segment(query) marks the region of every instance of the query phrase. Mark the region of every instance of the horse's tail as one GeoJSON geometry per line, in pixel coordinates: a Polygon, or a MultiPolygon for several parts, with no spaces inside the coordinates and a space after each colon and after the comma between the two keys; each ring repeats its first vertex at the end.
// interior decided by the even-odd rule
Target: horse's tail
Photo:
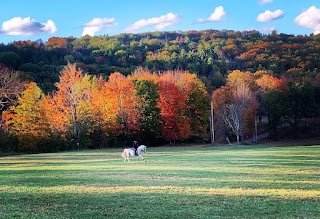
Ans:
{"type": "Polygon", "coordinates": [[[126,159],[124,151],[121,155],[124,159],[125,157],[126,159]]]}

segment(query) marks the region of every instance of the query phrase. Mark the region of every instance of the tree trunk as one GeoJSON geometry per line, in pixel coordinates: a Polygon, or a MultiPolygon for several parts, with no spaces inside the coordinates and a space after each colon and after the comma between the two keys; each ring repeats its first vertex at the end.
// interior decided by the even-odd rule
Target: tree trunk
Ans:
{"type": "Polygon", "coordinates": [[[236,135],[237,139],[237,145],[241,144],[240,143],[240,138],[239,134],[236,135]]]}
{"type": "Polygon", "coordinates": [[[74,106],[73,111],[73,116],[74,122],[73,133],[75,141],[76,147],[78,149],[79,149],[79,145],[80,131],[80,126],[79,122],[77,118],[77,111],[76,106],[74,106]]]}

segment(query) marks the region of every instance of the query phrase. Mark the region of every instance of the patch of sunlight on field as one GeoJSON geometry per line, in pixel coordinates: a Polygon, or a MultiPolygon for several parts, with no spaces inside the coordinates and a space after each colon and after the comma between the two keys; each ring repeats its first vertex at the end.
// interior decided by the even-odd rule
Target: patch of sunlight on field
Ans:
{"type": "MultiPolygon", "coordinates": [[[[176,176],[167,176],[163,177],[159,176],[154,176],[150,179],[154,180],[163,181],[188,181],[196,183],[198,182],[215,183],[226,183],[230,182],[239,183],[243,182],[248,183],[255,183],[276,184],[297,184],[316,185],[320,185],[320,181],[302,180],[282,180],[262,179],[251,179],[247,178],[243,179],[239,179],[239,177],[235,178],[227,178],[229,179],[223,178],[224,179],[218,178],[212,178],[207,177],[197,178],[186,177],[176,176]]],[[[141,178],[144,179],[143,177],[141,178]]]]}
{"type": "Polygon", "coordinates": [[[0,188],[0,192],[15,193],[19,192],[20,193],[61,193],[90,194],[117,193],[145,193],[143,194],[152,193],[178,194],[193,195],[223,196],[268,196],[286,198],[301,199],[305,199],[320,198],[320,191],[318,190],[287,189],[255,189],[233,188],[207,188],[189,187],[167,186],[147,186],[149,187],[141,186],[89,186],[63,186],[41,187],[34,187],[30,186],[20,187],[2,186],[0,188]]]}
{"type": "Polygon", "coordinates": [[[107,160],[93,159],[89,162],[67,162],[53,163],[51,160],[46,163],[36,162],[37,161],[19,163],[5,164],[0,163],[1,171],[22,171],[26,170],[57,171],[61,171],[68,170],[72,171],[81,170],[92,171],[96,170],[129,171],[137,172],[142,171],[154,171],[155,173],[163,171],[179,171],[179,173],[189,172],[202,173],[217,173],[222,172],[232,174],[232,173],[237,174],[262,175],[268,174],[273,175],[306,175],[320,176],[320,167],[318,170],[314,169],[301,169],[293,167],[286,167],[284,163],[279,168],[269,167],[264,167],[260,164],[243,164],[239,161],[236,165],[236,169],[234,165],[228,166],[221,166],[201,165],[201,163],[197,166],[188,164],[188,163],[181,165],[173,165],[165,164],[161,166],[155,165],[148,163],[133,163],[131,164],[119,162],[115,165],[105,162],[107,160]]]}
{"type": "MultiPolygon", "coordinates": [[[[102,162],[107,160],[105,159],[92,159],[92,158],[89,160],[76,160],[78,161],[72,160],[62,160],[64,161],[52,159],[46,161],[33,159],[34,160],[8,160],[4,163],[1,162],[1,160],[0,160],[0,164],[7,165],[16,165],[33,164],[44,164],[42,163],[49,164],[54,164],[71,163],[83,163],[98,162],[102,162]]],[[[109,158],[108,160],[110,160],[109,158]]],[[[115,158],[114,160],[116,160],[115,158]]],[[[117,160],[119,160],[118,158],[117,160]]]]}

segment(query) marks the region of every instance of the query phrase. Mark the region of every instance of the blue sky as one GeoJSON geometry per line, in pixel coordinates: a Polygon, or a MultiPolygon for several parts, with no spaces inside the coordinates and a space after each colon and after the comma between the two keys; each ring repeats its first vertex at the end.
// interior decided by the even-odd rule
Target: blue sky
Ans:
{"type": "Polygon", "coordinates": [[[41,39],[45,41],[52,36],[63,37],[73,36],[78,38],[85,34],[92,35],[113,35],[121,33],[138,33],[152,31],[174,31],[179,30],[183,31],[192,30],[215,29],[220,30],[224,29],[240,31],[251,30],[257,30],[263,33],[268,33],[275,30],[279,33],[308,35],[312,33],[320,33],[320,0],[314,0],[136,0],[93,0],[89,1],[61,0],[50,1],[30,0],[6,0],[1,2],[0,11],[0,42],[7,43],[17,40],[24,40],[29,39],[34,40],[41,39]]]}

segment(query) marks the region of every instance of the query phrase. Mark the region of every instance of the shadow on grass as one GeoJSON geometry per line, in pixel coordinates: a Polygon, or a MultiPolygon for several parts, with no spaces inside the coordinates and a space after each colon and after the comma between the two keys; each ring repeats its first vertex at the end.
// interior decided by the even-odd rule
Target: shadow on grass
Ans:
{"type": "Polygon", "coordinates": [[[97,219],[104,218],[142,218],[146,219],[167,218],[195,218],[199,219],[204,218],[311,218],[320,218],[320,208],[318,204],[319,199],[291,199],[263,196],[243,196],[205,195],[197,195],[146,193],[140,193],[83,194],[38,194],[20,193],[13,196],[9,194],[2,194],[2,198],[0,201],[0,218],[58,218],[93,218],[97,219]]]}

